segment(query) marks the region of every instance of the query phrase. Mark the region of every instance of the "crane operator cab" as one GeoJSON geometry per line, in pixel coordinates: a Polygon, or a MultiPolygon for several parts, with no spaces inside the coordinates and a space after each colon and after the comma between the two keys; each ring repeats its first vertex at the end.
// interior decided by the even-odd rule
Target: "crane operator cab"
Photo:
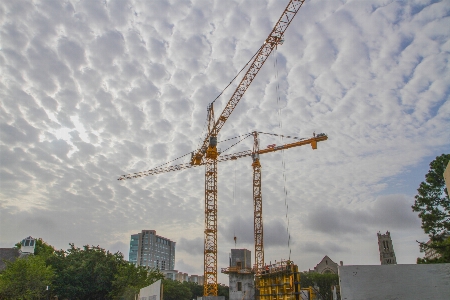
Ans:
{"type": "Polygon", "coordinates": [[[218,154],[217,147],[217,137],[215,136],[210,136],[209,141],[209,145],[206,151],[206,158],[213,159],[217,159],[218,154]]]}

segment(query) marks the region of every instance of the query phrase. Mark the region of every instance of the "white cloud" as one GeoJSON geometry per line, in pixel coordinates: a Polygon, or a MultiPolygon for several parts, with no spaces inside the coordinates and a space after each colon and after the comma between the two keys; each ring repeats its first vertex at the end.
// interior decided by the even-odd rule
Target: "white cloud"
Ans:
{"type": "MultiPolygon", "coordinates": [[[[220,6],[206,1],[4,1],[0,3],[0,92],[0,230],[2,247],[9,247],[25,236],[41,237],[58,248],[67,248],[68,243],[98,245],[123,252],[131,234],[149,227],[178,243],[177,262],[179,266],[200,273],[203,262],[199,247],[193,256],[187,249],[203,240],[204,171],[202,167],[127,181],[115,180],[122,174],[150,169],[190,152],[203,140],[206,106],[217,96],[262,44],[287,3],[280,1],[222,1],[220,6]]],[[[307,146],[262,156],[264,230],[267,261],[288,257],[284,192],[288,190],[288,199],[292,255],[302,268],[311,268],[326,254],[349,263],[377,263],[375,232],[391,230],[399,261],[412,264],[420,254],[414,240],[424,240],[419,220],[410,209],[418,182],[405,182],[405,195],[388,194],[397,179],[410,171],[426,174],[418,166],[449,150],[450,132],[449,71],[448,2],[412,1],[323,1],[306,1],[286,33],[284,43],[271,55],[221,131],[219,141],[256,130],[309,138],[313,131],[328,133],[329,139],[313,151],[307,146]]],[[[236,234],[238,244],[253,250],[253,223],[251,158],[219,164],[219,264],[226,264],[236,234]]],[[[214,104],[216,118],[236,87],[235,81],[214,104]]],[[[280,144],[282,139],[261,134],[261,145],[280,144]]],[[[251,137],[229,151],[252,149],[251,137]]],[[[188,162],[188,156],[173,163],[188,162]]]]}

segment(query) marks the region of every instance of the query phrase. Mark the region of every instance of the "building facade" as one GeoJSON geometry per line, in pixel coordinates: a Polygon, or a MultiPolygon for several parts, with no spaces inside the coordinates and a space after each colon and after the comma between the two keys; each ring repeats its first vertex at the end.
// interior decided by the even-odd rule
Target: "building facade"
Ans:
{"type": "Polygon", "coordinates": [[[387,230],[386,234],[381,234],[379,231],[378,234],[377,232],[380,257],[380,261],[382,265],[391,264],[397,264],[394,250],[389,230],[388,232],[387,230]]]}
{"type": "Polygon", "coordinates": [[[176,243],[166,238],[156,235],[156,230],[142,230],[142,232],[137,234],[131,235],[130,244],[129,261],[137,265],[138,265],[161,270],[175,270],[175,247],[176,243]]]}
{"type": "Polygon", "coordinates": [[[20,249],[22,253],[33,254],[35,249],[36,240],[30,236],[21,241],[21,249],[20,249]]]}
{"type": "Polygon", "coordinates": [[[443,177],[444,175],[444,180],[446,184],[446,187],[450,194],[450,160],[444,172],[443,177]]]}
{"type": "Polygon", "coordinates": [[[185,282],[193,282],[203,286],[204,283],[204,278],[203,276],[195,275],[190,275],[186,273],[180,272],[177,270],[161,270],[161,273],[164,275],[166,279],[170,279],[174,281],[185,282]]]}
{"type": "MultiPolygon", "coordinates": [[[[319,263],[315,266],[313,271],[311,270],[308,272],[314,272],[322,274],[338,274],[338,264],[333,261],[326,255],[319,263]]],[[[342,261],[341,264],[342,266],[342,261]]]]}
{"type": "Polygon", "coordinates": [[[251,260],[251,251],[246,249],[231,249],[230,259],[229,257],[230,264],[228,268],[222,268],[221,272],[229,275],[229,300],[248,300],[255,299],[255,293],[254,274],[252,269],[251,260]]]}

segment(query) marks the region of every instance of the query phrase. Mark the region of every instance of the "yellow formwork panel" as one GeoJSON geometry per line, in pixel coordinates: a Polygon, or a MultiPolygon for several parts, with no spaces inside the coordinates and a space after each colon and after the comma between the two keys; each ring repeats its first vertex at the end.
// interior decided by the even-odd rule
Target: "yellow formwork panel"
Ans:
{"type": "Polygon", "coordinates": [[[257,284],[259,292],[257,296],[258,300],[300,300],[300,275],[298,271],[298,267],[289,261],[282,261],[282,262],[272,265],[265,266],[263,272],[257,279],[257,284]]]}

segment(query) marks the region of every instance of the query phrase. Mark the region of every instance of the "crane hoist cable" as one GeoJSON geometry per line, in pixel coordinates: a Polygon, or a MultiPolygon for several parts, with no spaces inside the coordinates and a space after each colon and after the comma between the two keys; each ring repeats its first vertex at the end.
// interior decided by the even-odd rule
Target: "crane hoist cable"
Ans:
{"type": "MultiPolygon", "coordinates": [[[[286,225],[287,247],[289,251],[288,260],[290,260],[292,251],[290,246],[291,238],[290,230],[289,209],[289,203],[288,199],[289,193],[288,194],[286,175],[286,171],[285,154],[283,149],[281,152],[282,161],[281,159],[282,173],[283,191],[285,211],[286,225]]],[[[279,73],[277,55],[276,49],[272,53],[274,60],[274,73],[276,85],[276,92],[277,112],[278,122],[280,131],[284,130],[283,129],[282,109],[279,83],[279,73]]],[[[284,142],[284,136],[280,135],[279,138],[282,145],[284,142]]]]}
{"type": "MultiPolygon", "coordinates": [[[[217,255],[218,251],[217,242],[217,234],[218,230],[217,221],[217,165],[220,155],[217,150],[217,137],[221,129],[228,119],[235,108],[275,47],[284,41],[284,34],[299,10],[306,0],[290,0],[280,17],[258,52],[247,71],[243,77],[216,122],[214,114],[214,107],[212,102],[208,107],[207,121],[208,127],[207,134],[204,139],[202,144],[191,157],[190,166],[186,165],[171,166],[123,176],[118,179],[121,180],[151,175],[178,170],[200,165],[205,165],[205,209],[204,252],[204,296],[217,296],[218,292],[217,275],[217,255]]],[[[317,140],[313,139],[310,145],[317,145],[317,140]]],[[[302,142],[297,142],[296,146],[302,145],[302,142]]]]}
{"type": "MultiPolygon", "coordinates": [[[[255,57],[260,51],[262,46],[261,46],[250,59],[244,66],[235,76],[229,83],[219,94],[210,104],[210,105],[214,103],[224,92],[235,80],[239,75],[248,65],[248,64],[252,62],[255,57]]],[[[197,149],[201,147],[200,146],[202,142],[202,136],[204,135],[205,129],[207,125],[207,120],[205,120],[205,122],[204,126],[202,130],[202,133],[199,138],[200,139],[199,144],[199,145],[197,148],[197,149]]]]}
{"type": "Polygon", "coordinates": [[[239,75],[248,65],[251,61],[252,62],[255,57],[260,51],[263,46],[261,46],[250,59],[244,66],[230,82],[221,92],[211,103],[214,103],[223,93],[233,82],[239,75]]]}

